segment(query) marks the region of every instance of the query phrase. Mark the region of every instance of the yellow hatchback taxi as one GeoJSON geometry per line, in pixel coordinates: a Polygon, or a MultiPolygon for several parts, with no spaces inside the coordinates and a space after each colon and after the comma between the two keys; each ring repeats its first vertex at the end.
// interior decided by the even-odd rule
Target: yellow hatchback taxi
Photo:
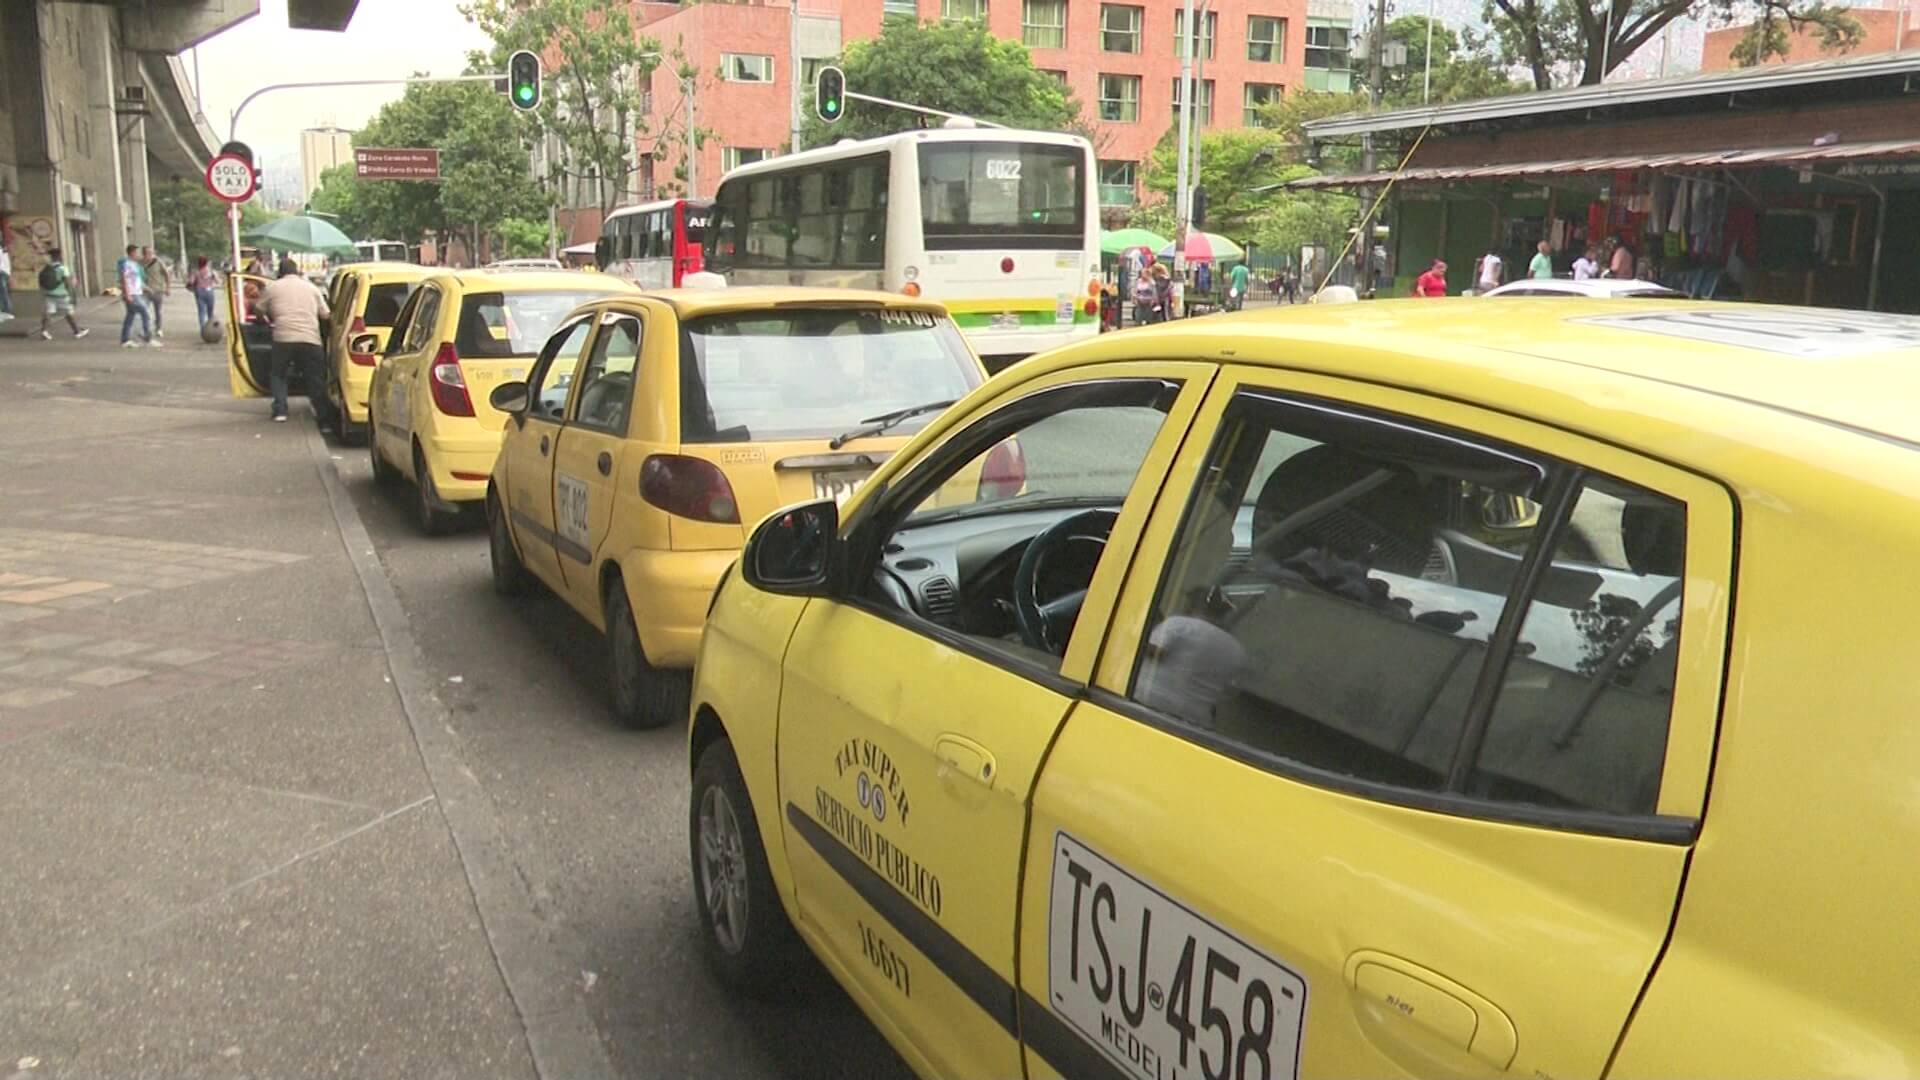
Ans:
{"type": "Polygon", "coordinates": [[[759,525],[710,613],[692,690],[690,834],[695,900],[716,970],[740,989],[778,985],[804,941],[922,1076],[1136,1078],[1889,1076],[1920,1068],[1913,972],[1919,969],[1920,736],[1910,619],[1892,600],[1920,589],[1920,320],[1893,316],[1678,302],[1527,299],[1356,303],[1195,320],[1102,338],[1017,364],[931,424],[847,504],[799,504],[759,525]],[[1027,480],[1018,494],[931,506],[948,477],[1018,439],[1027,480]]]}
{"type": "MultiPolygon", "coordinates": [[[[487,496],[494,583],[503,596],[517,593],[529,571],[607,636],[611,711],[624,724],[646,728],[685,718],[687,683],[713,589],[744,543],[744,527],[782,505],[818,497],[845,499],[932,416],[984,381],[981,365],[940,304],[884,293],[835,289],[718,288],[673,290],[607,298],[570,315],[555,331],[524,379],[494,389],[492,406],[512,416],[487,496]]],[[[1007,469],[975,483],[1017,484],[1007,469]]]]}
{"type": "Polygon", "coordinates": [[[453,526],[462,505],[478,504],[485,496],[508,416],[489,403],[489,393],[501,383],[522,380],[554,328],[578,305],[609,294],[636,291],[618,278],[572,272],[462,271],[436,274],[419,283],[398,316],[369,388],[370,457],[375,478],[383,482],[403,477],[413,481],[416,523],[429,536],[453,526]]]}
{"type": "Polygon", "coordinates": [[[394,262],[371,262],[345,265],[334,276],[329,295],[330,318],[325,340],[326,390],[337,418],[337,433],[342,442],[355,445],[367,437],[370,417],[369,396],[374,373],[394,325],[413,290],[435,270],[414,264],[394,262]]]}

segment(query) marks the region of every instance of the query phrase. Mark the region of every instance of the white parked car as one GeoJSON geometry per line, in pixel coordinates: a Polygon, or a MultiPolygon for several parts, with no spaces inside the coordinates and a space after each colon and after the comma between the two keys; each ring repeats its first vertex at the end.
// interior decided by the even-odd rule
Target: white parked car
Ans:
{"type": "Polygon", "coordinates": [[[520,258],[500,260],[488,264],[485,268],[490,271],[497,270],[566,270],[565,265],[557,259],[545,258],[520,258]]]}
{"type": "Polygon", "coordinates": [[[1544,296],[1566,297],[1575,296],[1597,298],[1686,298],[1684,294],[1656,283],[1632,279],[1591,279],[1579,281],[1551,278],[1547,279],[1525,279],[1509,283],[1479,294],[1484,297],[1544,296]]]}

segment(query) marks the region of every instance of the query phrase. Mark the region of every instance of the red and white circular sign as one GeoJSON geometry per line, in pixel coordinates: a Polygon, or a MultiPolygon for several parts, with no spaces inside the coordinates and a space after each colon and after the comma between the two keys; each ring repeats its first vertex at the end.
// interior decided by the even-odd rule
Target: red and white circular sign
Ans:
{"type": "Polygon", "coordinates": [[[243,158],[236,155],[227,154],[216,157],[209,163],[206,173],[206,181],[209,191],[217,197],[232,203],[246,202],[254,195],[256,186],[254,172],[250,164],[243,158]]]}

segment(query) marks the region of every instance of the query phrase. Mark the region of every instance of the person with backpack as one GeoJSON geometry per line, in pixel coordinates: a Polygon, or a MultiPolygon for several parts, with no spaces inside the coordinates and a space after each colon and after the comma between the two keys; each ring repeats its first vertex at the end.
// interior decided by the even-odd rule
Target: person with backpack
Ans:
{"type": "Polygon", "coordinates": [[[39,334],[43,340],[52,341],[51,320],[58,316],[64,317],[75,339],[84,338],[90,331],[79,326],[75,318],[70,274],[62,259],[62,250],[56,247],[48,251],[46,264],[40,269],[37,280],[44,302],[44,307],[39,334]]]}

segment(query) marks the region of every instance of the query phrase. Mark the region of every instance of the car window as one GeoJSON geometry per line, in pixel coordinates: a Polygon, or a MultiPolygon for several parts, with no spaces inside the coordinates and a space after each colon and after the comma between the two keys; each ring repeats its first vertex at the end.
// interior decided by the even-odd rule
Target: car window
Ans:
{"type": "Polygon", "coordinates": [[[1132,699],[1228,750],[1366,784],[1554,808],[1650,814],[1655,806],[1670,704],[1684,515],[1677,503],[1608,478],[1587,480],[1564,523],[1544,524],[1539,501],[1551,475],[1568,467],[1491,441],[1315,403],[1248,393],[1230,404],[1161,583],[1130,691],[1132,699]],[[1519,597],[1526,562],[1548,534],[1557,540],[1531,597],[1519,597]],[[1490,643],[1509,608],[1522,612],[1512,658],[1490,656],[1490,643]],[[1488,703],[1475,703],[1481,672],[1505,667],[1501,689],[1488,703]]]}
{"type": "Polygon", "coordinates": [[[416,292],[403,307],[389,336],[385,354],[391,356],[407,351],[407,340],[413,336],[412,328],[424,292],[416,292]]]}
{"type": "Polygon", "coordinates": [[[1079,606],[1105,552],[1106,538],[1179,390],[1177,382],[1129,378],[1039,392],[968,427],[901,480],[883,515],[887,523],[868,596],[915,621],[966,638],[978,646],[1049,671],[1057,670],[1078,618],[1079,606]]]}
{"type": "Polygon", "coordinates": [[[572,385],[580,353],[591,331],[591,318],[582,318],[554,333],[543,349],[529,382],[530,415],[558,421],[564,418],[569,389],[572,385]]]}
{"type": "Polygon", "coordinates": [[[369,289],[362,318],[367,327],[389,327],[394,325],[403,306],[417,283],[405,282],[373,284],[369,289]]]}
{"type": "Polygon", "coordinates": [[[642,337],[640,321],[632,316],[611,313],[604,317],[589,358],[579,375],[580,388],[574,409],[574,423],[619,435],[626,434],[629,406],[632,398],[636,365],[642,337]]]}
{"type": "Polygon", "coordinates": [[[420,291],[417,302],[413,306],[412,316],[408,323],[404,348],[408,352],[420,352],[429,348],[438,327],[439,309],[441,305],[442,294],[439,288],[425,285],[420,291]]]}
{"type": "Polygon", "coordinates": [[[564,317],[575,308],[596,298],[595,294],[569,291],[544,290],[516,292],[470,292],[462,297],[458,323],[455,330],[455,347],[463,358],[499,359],[534,356],[564,317]]]}

